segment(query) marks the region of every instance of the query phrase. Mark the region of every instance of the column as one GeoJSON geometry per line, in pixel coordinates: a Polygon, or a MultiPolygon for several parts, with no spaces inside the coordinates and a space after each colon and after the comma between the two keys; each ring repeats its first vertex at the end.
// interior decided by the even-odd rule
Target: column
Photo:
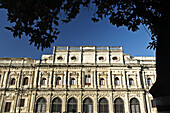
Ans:
{"type": "Polygon", "coordinates": [[[51,89],[52,85],[52,82],[53,70],[50,72],[49,79],[49,86],[51,89]]]}
{"type": "Polygon", "coordinates": [[[90,83],[91,81],[91,86],[94,87],[94,71],[92,71],[90,81],[91,79],[90,83]]]}
{"type": "Polygon", "coordinates": [[[108,74],[108,85],[110,89],[111,87],[111,73],[109,69],[108,74]]]}
{"type": "Polygon", "coordinates": [[[96,72],[96,68],[94,71],[94,77],[93,75],[94,79],[94,88],[96,88],[97,84],[96,79],[97,81],[96,72]]]}
{"type": "Polygon", "coordinates": [[[130,113],[130,108],[129,110],[130,106],[129,95],[128,93],[125,94],[126,102],[125,103],[127,104],[124,104],[125,108],[125,113],[130,113]]]}
{"type": "MultiPolygon", "coordinates": [[[[8,72],[5,73],[5,75],[3,83],[4,81],[3,85],[5,89],[7,87],[6,83],[7,85],[8,78],[7,80],[8,72]]],[[[8,83],[9,83],[9,82],[8,81],[8,83]]]]}
{"type": "Polygon", "coordinates": [[[38,87],[40,88],[41,87],[41,83],[42,73],[40,71],[39,74],[37,78],[38,80],[38,87]]]}
{"type": "Polygon", "coordinates": [[[81,69],[79,73],[78,71],[79,78],[78,76],[78,87],[81,88],[81,69]]]}
{"type": "Polygon", "coordinates": [[[142,88],[140,76],[140,71],[139,69],[137,75],[138,87],[141,88],[142,88]]]}
{"type": "Polygon", "coordinates": [[[123,88],[126,88],[127,87],[126,76],[126,72],[127,71],[123,70],[123,88]]]}
{"type": "Polygon", "coordinates": [[[38,85],[37,81],[38,81],[39,72],[37,71],[39,71],[38,68],[35,72],[35,74],[33,79],[34,81],[33,86],[35,89],[38,85]]]}
{"type": "Polygon", "coordinates": [[[84,81],[85,76],[85,72],[83,70],[82,75],[82,87],[85,87],[85,79],[84,81]]]}
{"type": "Polygon", "coordinates": [[[151,113],[151,107],[149,97],[149,93],[146,93],[145,97],[146,101],[146,104],[148,113],[151,113]]]}
{"type": "Polygon", "coordinates": [[[33,92],[31,95],[30,100],[31,98],[29,105],[30,103],[30,113],[34,113],[34,112],[36,108],[36,97],[35,99],[36,95],[35,93],[37,92],[33,92]]]}
{"type": "Polygon", "coordinates": [[[72,73],[68,72],[68,87],[70,87],[70,74],[72,73]]]}

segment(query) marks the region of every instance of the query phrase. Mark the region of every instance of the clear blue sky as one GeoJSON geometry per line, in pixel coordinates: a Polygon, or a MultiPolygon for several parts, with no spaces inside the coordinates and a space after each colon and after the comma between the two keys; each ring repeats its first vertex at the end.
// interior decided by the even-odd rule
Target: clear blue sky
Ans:
{"type": "Polygon", "coordinates": [[[21,40],[17,38],[14,39],[11,32],[5,29],[4,27],[12,25],[7,21],[7,14],[5,10],[0,10],[0,57],[27,57],[35,59],[40,59],[42,54],[52,54],[53,45],[54,46],[80,46],[84,45],[103,46],[123,46],[124,53],[129,54],[133,56],[155,56],[155,51],[146,48],[151,40],[148,34],[143,27],[144,26],[140,26],[140,30],[136,32],[128,31],[126,27],[121,27],[117,28],[116,26],[111,25],[107,19],[102,20],[97,23],[93,23],[90,18],[92,17],[90,11],[86,10],[84,10],[71,22],[67,24],[60,24],[59,28],[61,32],[58,39],[52,44],[51,48],[47,49],[43,50],[45,51],[37,50],[33,45],[29,45],[29,37],[27,37],[23,36],[21,40]]]}

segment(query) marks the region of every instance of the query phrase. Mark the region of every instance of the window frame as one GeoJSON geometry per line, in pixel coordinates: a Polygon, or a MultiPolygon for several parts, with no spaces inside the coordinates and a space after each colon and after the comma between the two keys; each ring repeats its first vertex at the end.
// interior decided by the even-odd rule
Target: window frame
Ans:
{"type": "Polygon", "coordinates": [[[12,103],[11,105],[12,102],[7,102],[6,101],[5,106],[4,112],[10,112],[11,111],[11,107],[12,103]],[[8,106],[7,107],[7,105],[8,105],[8,106]]]}

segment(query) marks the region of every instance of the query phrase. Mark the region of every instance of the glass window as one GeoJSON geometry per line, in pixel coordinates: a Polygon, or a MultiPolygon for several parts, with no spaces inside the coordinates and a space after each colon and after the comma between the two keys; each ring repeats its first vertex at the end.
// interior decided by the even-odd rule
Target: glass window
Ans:
{"type": "Polygon", "coordinates": [[[104,60],[104,57],[100,57],[97,59],[101,60],[104,60]]]}
{"type": "Polygon", "coordinates": [[[119,80],[119,78],[117,76],[115,79],[115,85],[120,85],[119,80]]]}
{"type": "Polygon", "coordinates": [[[83,112],[88,113],[93,113],[93,103],[92,99],[88,98],[86,98],[83,102],[83,112]]]}
{"type": "Polygon", "coordinates": [[[91,85],[91,76],[90,75],[86,75],[85,78],[85,85],[91,85]]]}
{"type": "Polygon", "coordinates": [[[10,112],[11,104],[11,102],[6,102],[5,109],[4,113],[5,112],[10,112]]]}
{"type": "Polygon", "coordinates": [[[104,78],[101,78],[100,81],[100,85],[104,85],[105,83],[104,82],[104,78]]]}
{"type": "Polygon", "coordinates": [[[57,97],[58,98],[55,98],[52,102],[52,113],[61,113],[62,111],[62,100],[61,99],[57,97]]]}
{"type": "Polygon", "coordinates": [[[46,83],[46,78],[43,78],[41,82],[41,85],[45,85],[46,83]]]}
{"type": "Polygon", "coordinates": [[[28,77],[25,77],[24,80],[23,85],[28,85],[28,77]]]}
{"type": "Polygon", "coordinates": [[[152,85],[152,81],[151,78],[148,78],[147,80],[148,86],[151,86],[152,85]]]}
{"type": "Polygon", "coordinates": [[[75,78],[71,78],[71,85],[76,85],[75,80],[75,78]]]}
{"type": "Polygon", "coordinates": [[[109,108],[107,99],[103,98],[99,100],[99,113],[109,113],[109,108]]]}
{"type": "Polygon", "coordinates": [[[77,111],[77,100],[74,98],[72,98],[68,100],[68,113],[76,113],[77,111]]]}
{"type": "Polygon", "coordinates": [[[151,100],[152,107],[155,108],[156,106],[156,105],[154,100],[151,100]]]}
{"type": "Polygon", "coordinates": [[[21,99],[20,102],[20,107],[24,107],[25,101],[25,99],[21,99]]]}
{"type": "Polygon", "coordinates": [[[124,110],[124,103],[122,99],[121,98],[117,98],[114,102],[114,105],[115,113],[125,113],[124,110]]]}
{"type": "Polygon", "coordinates": [[[11,81],[11,85],[15,85],[15,79],[14,77],[11,81]]]}
{"type": "Polygon", "coordinates": [[[131,77],[129,80],[129,85],[134,85],[134,81],[131,77]]]}
{"type": "Polygon", "coordinates": [[[140,107],[139,102],[136,98],[132,98],[130,102],[130,105],[131,113],[140,113],[140,107]]]}
{"type": "Polygon", "coordinates": [[[56,85],[61,85],[61,77],[57,77],[56,81],[56,85]]]}
{"type": "Polygon", "coordinates": [[[38,99],[36,108],[36,112],[39,113],[45,113],[46,111],[46,100],[43,98],[39,98],[41,99],[38,99]]]}

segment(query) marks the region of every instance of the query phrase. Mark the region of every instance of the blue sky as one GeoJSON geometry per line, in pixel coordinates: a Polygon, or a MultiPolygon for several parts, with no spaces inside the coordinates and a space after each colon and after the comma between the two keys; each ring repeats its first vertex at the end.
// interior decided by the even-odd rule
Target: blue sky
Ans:
{"type": "Polygon", "coordinates": [[[59,27],[59,28],[61,32],[58,39],[50,46],[52,47],[44,50],[45,51],[37,50],[33,45],[29,45],[29,37],[27,37],[23,36],[21,40],[17,38],[14,39],[11,32],[5,29],[4,27],[12,25],[7,21],[7,14],[5,10],[0,10],[0,57],[27,57],[35,59],[40,59],[42,54],[52,54],[53,45],[54,46],[80,46],[84,45],[103,46],[123,46],[124,53],[129,54],[133,56],[155,56],[155,51],[146,48],[151,40],[148,34],[142,25],[139,30],[137,32],[127,31],[129,30],[125,27],[121,27],[117,28],[117,27],[110,24],[107,18],[98,22],[99,23],[93,23],[91,20],[92,14],[90,11],[86,10],[81,11],[81,13],[71,22],[67,24],[65,24],[61,23],[59,27]]]}

